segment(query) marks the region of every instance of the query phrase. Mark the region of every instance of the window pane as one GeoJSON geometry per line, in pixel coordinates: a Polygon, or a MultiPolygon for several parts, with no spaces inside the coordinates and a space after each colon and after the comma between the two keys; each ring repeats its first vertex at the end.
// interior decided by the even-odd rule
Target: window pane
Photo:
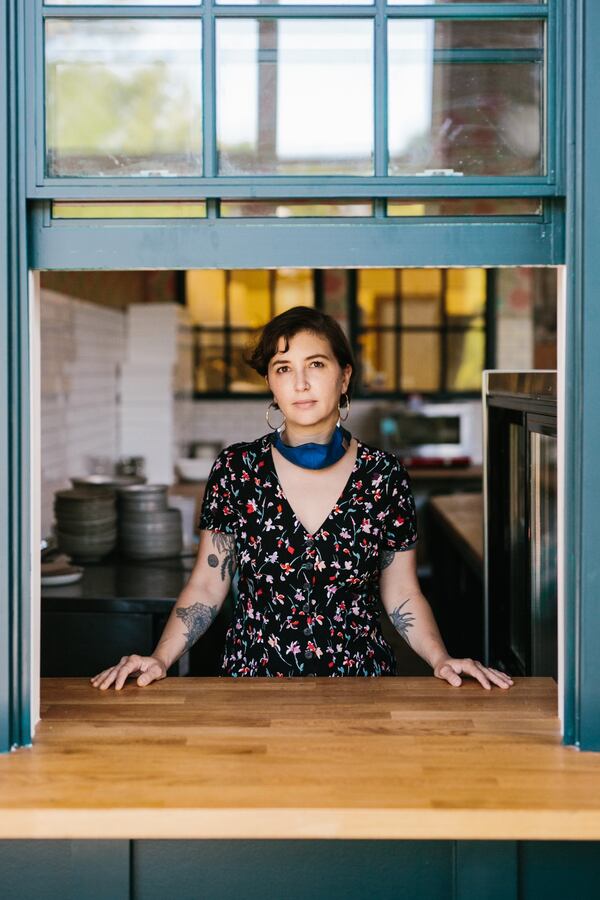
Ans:
{"type": "Polygon", "coordinates": [[[362,376],[362,386],[365,391],[396,391],[396,351],[397,337],[395,333],[391,332],[367,332],[360,335],[358,339],[360,364],[362,376]]]}
{"type": "Polygon", "coordinates": [[[220,217],[225,218],[272,217],[327,217],[372,216],[372,203],[368,201],[358,201],[300,200],[257,201],[221,201],[220,208],[220,217]]]}
{"type": "Polygon", "coordinates": [[[542,211],[542,203],[539,198],[460,198],[387,200],[387,217],[394,217],[445,216],[449,217],[464,216],[519,216],[526,215],[530,216],[541,215],[542,211]]]}
{"type": "Polygon", "coordinates": [[[44,5],[48,6],[57,5],[65,6],[69,5],[92,6],[134,6],[138,5],[149,6],[196,6],[201,5],[202,0],[165,0],[135,0],[44,0],[44,5]]]}
{"type": "Polygon", "coordinates": [[[263,391],[268,394],[268,389],[263,377],[254,370],[245,362],[245,358],[251,351],[253,335],[250,331],[232,332],[231,340],[229,383],[229,391],[236,393],[263,391]]]}
{"type": "Polygon", "coordinates": [[[441,325],[442,287],[442,272],[438,269],[404,269],[399,272],[401,296],[401,321],[403,325],[441,325]]]}
{"type": "Polygon", "coordinates": [[[201,20],[89,19],[50,19],[46,21],[46,130],[48,175],[59,176],[202,175],[201,88],[201,20]]]}
{"type": "Polygon", "coordinates": [[[238,327],[258,328],[264,325],[271,317],[270,313],[271,275],[270,270],[234,270],[229,273],[228,293],[229,305],[229,320],[231,325],[238,327]]]}
{"type": "Polygon", "coordinates": [[[276,315],[298,305],[314,307],[314,277],[312,269],[278,269],[275,274],[275,311],[276,315]]]}
{"type": "Polygon", "coordinates": [[[185,274],[185,283],[186,303],[194,323],[203,326],[223,327],[225,323],[225,272],[218,270],[188,270],[185,274]]]}
{"type": "Polygon", "coordinates": [[[448,390],[459,391],[480,390],[485,358],[485,335],[482,329],[475,328],[462,332],[451,332],[447,334],[447,370],[448,390]]]}
{"type": "Polygon", "coordinates": [[[461,320],[471,321],[473,317],[480,319],[484,316],[487,290],[486,283],[486,270],[476,268],[469,268],[467,269],[448,269],[446,275],[446,291],[445,295],[446,313],[451,320],[451,324],[459,324],[461,320]]]}
{"type": "Polygon", "coordinates": [[[389,21],[389,174],[540,175],[543,169],[542,111],[543,107],[543,23],[536,21],[461,21],[414,19],[389,21]]]}
{"type": "Polygon", "coordinates": [[[373,325],[396,325],[396,295],[397,291],[396,276],[396,271],[391,269],[370,269],[358,271],[357,299],[360,324],[364,326],[373,325]]]}
{"type": "Polygon", "coordinates": [[[52,219],[104,219],[127,218],[146,219],[169,218],[206,218],[206,204],[202,202],[178,201],[111,201],[100,203],[89,201],[52,201],[52,219]]]}
{"type": "Polygon", "coordinates": [[[404,391],[437,391],[440,387],[440,335],[436,333],[405,333],[400,335],[401,379],[400,389],[404,391]]]}
{"type": "Polygon", "coordinates": [[[197,342],[197,354],[198,364],[196,368],[196,391],[225,391],[225,351],[223,334],[218,332],[213,333],[199,331],[196,336],[197,342]]]}
{"type": "Polygon", "coordinates": [[[373,76],[372,21],[315,19],[263,20],[217,19],[217,137],[220,174],[339,174],[372,175],[373,127],[373,76]]]}

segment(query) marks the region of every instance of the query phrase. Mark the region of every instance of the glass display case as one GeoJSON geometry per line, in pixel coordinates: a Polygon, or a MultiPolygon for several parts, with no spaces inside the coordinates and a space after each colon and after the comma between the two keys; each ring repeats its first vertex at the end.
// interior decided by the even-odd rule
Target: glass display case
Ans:
{"type": "Polygon", "coordinates": [[[556,371],[523,372],[485,371],[483,381],[485,538],[484,545],[485,573],[485,630],[486,664],[516,675],[549,676],[557,679],[557,465],[556,371]]]}

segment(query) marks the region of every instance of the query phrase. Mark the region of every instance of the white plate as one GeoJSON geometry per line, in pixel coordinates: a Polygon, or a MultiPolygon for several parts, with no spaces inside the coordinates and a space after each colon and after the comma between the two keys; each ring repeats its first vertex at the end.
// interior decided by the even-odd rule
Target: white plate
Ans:
{"type": "Polygon", "coordinates": [[[71,573],[58,575],[47,575],[41,577],[41,586],[57,586],[70,584],[79,581],[84,573],[81,571],[71,573]]]}

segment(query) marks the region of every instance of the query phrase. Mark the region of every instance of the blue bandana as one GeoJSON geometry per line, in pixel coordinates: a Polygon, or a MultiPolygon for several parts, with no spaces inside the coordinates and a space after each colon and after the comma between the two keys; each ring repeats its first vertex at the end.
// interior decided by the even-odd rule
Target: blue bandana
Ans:
{"type": "Polygon", "coordinates": [[[284,443],[278,429],[272,434],[272,443],[286,459],[295,464],[304,468],[317,469],[327,467],[335,463],[345,454],[346,450],[342,442],[345,437],[349,445],[351,438],[351,433],[338,423],[328,444],[322,444],[314,442],[309,442],[296,446],[290,446],[284,443]]]}

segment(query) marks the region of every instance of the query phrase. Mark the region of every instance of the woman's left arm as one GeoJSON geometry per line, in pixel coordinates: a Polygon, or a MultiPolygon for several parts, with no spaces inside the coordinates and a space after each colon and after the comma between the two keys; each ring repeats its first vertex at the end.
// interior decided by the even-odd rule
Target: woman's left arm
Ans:
{"type": "Polygon", "coordinates": [[[400,551],[382,550],[380,558],[380,593],[383,605],[394,627],[414,651],[431,665],[434,676],[447,681],[454,686],[461,686],[460,673],[474,677],[488,690],[492,682],[505,689],[514,683],[509,676],[470,658],[460,659],[450,657],[444,644],[430,605],[420,589],[416,566],[416,548],[400,551]]]}

